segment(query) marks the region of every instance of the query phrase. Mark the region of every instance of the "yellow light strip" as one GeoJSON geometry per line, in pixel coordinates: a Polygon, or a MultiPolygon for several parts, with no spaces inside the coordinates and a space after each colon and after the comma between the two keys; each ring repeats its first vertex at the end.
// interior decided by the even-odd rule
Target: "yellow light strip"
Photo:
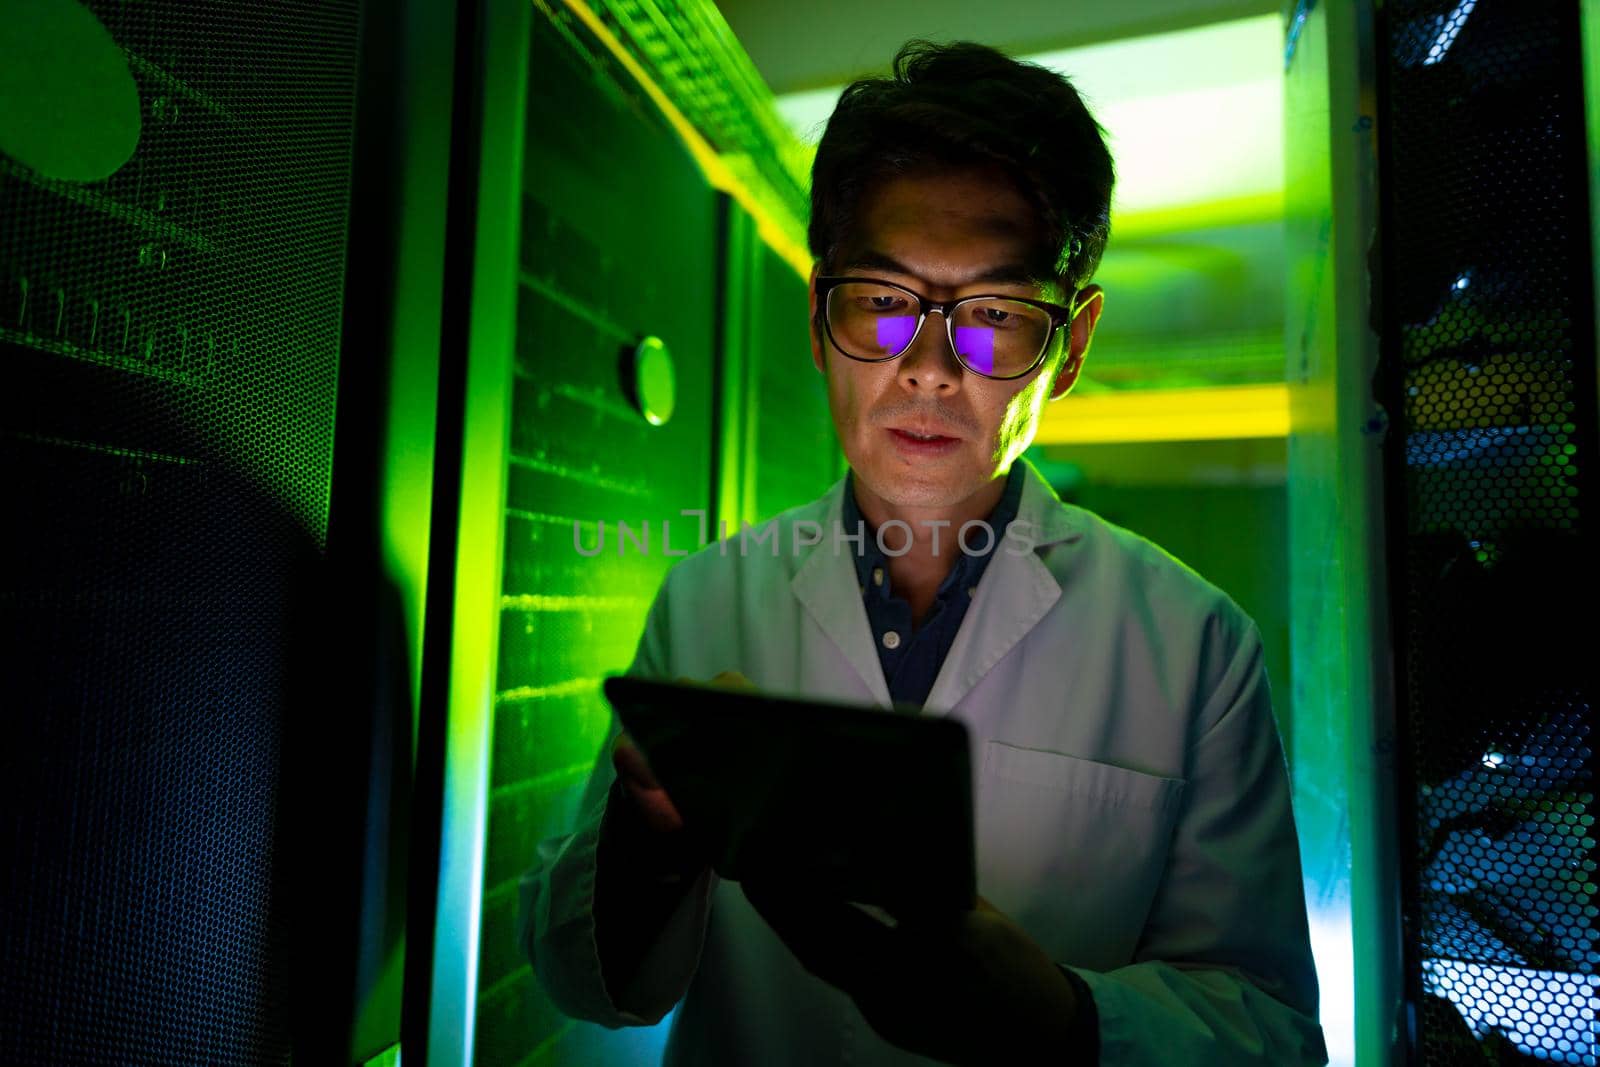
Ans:
{"type": "Polygon", "coordinates": [[[736,176],[723,159],[584,0],[564,0],[565,4],[617,60],[652,100],[681,139],[711,186],[728,194],[754,218],[761,238],[803,278],[809,279],[812,263],[810,252],[787,235],[769,210],[751,190],[736,176]]]}
{"type": "Polygon", "coordinates": [[[1289,395],[1287,384],[1277,384],[1072,395],[1047,407],[1035,438],[1035,444],[1076,444],[1286,437],[1290,426],[1289,395]]]}
{"type": "Polygon", "coordinates": [[[1111,221],[1112,245],[1113,250],[1118,240],[1171,235],[1195,230],[1279,220],[1284,216],[1284,197],[1281,190],[1199,203],[1148,209],[1124,214],[1114,213],[1111,221]]]}

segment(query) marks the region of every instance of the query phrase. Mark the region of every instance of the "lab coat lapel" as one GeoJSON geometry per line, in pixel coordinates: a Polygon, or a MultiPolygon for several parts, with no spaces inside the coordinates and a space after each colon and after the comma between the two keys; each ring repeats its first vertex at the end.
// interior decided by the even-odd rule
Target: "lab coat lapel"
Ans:
{"type": "Polygon", "coordinates": [[[1026,460],[1018,460],[1025,465],[1025,482],[1018,508],[1019,533],[1026,531],[1035,549],[1023,553],[1015,541],[1002,540],[997,546],[924,706],[929,714],[944,714],[968,694],[977,682],[1043,618],[1061,596],[1060,584],[1037,552],[1037,548],[1080,537],[1071,511],[1063,505],[1049,484],[1026,460]]]}
{"type": "Polygon", "coordinates": [[[800,561],[790,587],[826,637],[839,651],[867,686],[874,700],[883,707],[890,707],[891,700],[866,613],[852,555],[852,545],[834,540],[834,532],[839,528],[842,494],[845,482],[841,479],[829,493],[827,510],[822,522],[822,540],[806,549],[806,558],[800,561]]]}

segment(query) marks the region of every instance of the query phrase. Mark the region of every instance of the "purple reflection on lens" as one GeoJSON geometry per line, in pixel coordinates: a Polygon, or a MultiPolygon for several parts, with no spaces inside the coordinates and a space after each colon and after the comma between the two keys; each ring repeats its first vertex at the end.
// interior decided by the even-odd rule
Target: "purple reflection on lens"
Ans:
{"type": "Polygon", "coordinates": [[[957,351],[969,367],[982,374],[994,374],[994,331],[988,328],[956,326],[955,331],[955,342],[957,351]]]}
{"type": "Polygon", "coordinates": [[[916,316],[890,316],[876,320],[878,346],[888,355],[898,355],[909,345],[915,334],[917,321],[916,316]]]}

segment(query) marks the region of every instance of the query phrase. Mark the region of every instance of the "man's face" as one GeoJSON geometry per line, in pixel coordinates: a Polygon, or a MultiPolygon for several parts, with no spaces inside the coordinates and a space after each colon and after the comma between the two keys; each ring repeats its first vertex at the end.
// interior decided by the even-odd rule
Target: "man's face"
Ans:
{"type": "MultiPolygon", "coordinates": [[[[879,363],[853,361],[834,348],[819,327],[814,286],[812,300],[813,359],[827,379],[832,416],[843,449],[861,487],[894,508],[955,509],[994,488],[996,479],[1031,442],[1045,402],[1071,389],[1101,305],[1098,287],[1090,286],[1077,299],[1087,305],[1070,330],[1060,329],[1040,367],[1023,378],[1000,382],[966,371],[952,352],[941,316],[930,313],[914,343],[897,359],[879,363]],[[900,431],[905,428],[956,438],[932,445],[916,442],[900,431]],[[1062,363],[1062,344],[1069,344],[1068,358],[1062,363]]],[[[893,281],[938,302],[979,294],[1019,296],[1065,303],[1072,295],[1029,280],[1036,213],[1010,181],[996,171],[976,170],[926,176],[903,176],[883,182],[861,199],[854,232],[839,254],[834,273],[893,281]]]]}

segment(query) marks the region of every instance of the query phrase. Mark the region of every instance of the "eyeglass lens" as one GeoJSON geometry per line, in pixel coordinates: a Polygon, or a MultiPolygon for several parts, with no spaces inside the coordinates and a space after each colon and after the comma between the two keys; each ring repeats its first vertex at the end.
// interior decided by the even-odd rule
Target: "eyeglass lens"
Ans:
{"type": "MultiPolygon", "coordinates": [[[[1027,304],[1002,298],[986,298],[963,303],[955,311],[951,329],[955,350],[965,366],[979,374],[996,377],[1013,377],[1030,369],[1050,336],[1052,321],[1048,312],[1027,304]]],[[[902,354],[916,336],[919,307],[914,295],[891,286],[861,282],[847,282],[832,288],[827,300],[828,320],[834,341],[846,355],[865,360],[886,360],[902,354]]]]}

